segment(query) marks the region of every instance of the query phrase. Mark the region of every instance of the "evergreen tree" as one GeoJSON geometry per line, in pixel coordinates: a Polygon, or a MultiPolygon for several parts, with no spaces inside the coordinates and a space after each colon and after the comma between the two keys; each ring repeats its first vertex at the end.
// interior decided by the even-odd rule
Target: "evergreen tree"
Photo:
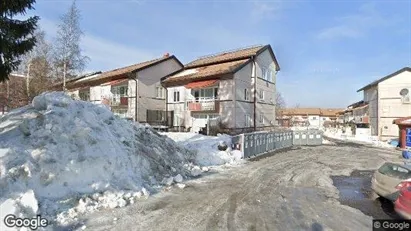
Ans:
{"type": "Polygon", "coordinates": [[[1,0],[0,3],[0,82],[8,80],[8,77],[11,72],[17,69],[21,61],[20,59],[22,55],[29,51],[34,47],[36,40],[33,34],[36,28],[39,17],[35,16],[29,18],[25,20],[20,20],[13,18],[17,15],[22,14],[26,14],[26,10],[32,10],[35,0],[1,0]]]}

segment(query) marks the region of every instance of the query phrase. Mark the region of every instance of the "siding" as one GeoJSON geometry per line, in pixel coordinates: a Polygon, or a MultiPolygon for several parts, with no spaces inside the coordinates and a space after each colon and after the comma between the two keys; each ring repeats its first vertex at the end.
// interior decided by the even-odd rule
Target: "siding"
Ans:
{"type": "Polygon", "coordinates": [[[249,115],[251,120],[250,123],[250,127],[253,127],[253,104],[251,103],[237,101],[235,104],[236,105],[235,110],[236,110],[235,121],[235,127],[238,128],[242,128],[246,127],[246,115],[249,115]]]}
{"type": "Polygon", "coordinates": [[[276,65],[269,51],[267,49],[256,57],[256,70],[257,80],[256,84],[257,98],[257,103],[256,107],[257,115],[257,126],[269,126],[274,124],[276,118],[275,111],[276,105],[275,107],[276,99],[276,65]],[[272,81],[270,82],[266,80],[262,79],[262,68],[265,68],[271,72],[272,81]],[[264,124],[259,124],[259,116],[262,112],[265,118],[264,120],[264,124]],[[260,100],[258,96],[261,89],[264,93],[264,100],[260,100]]]}
{"type": "Polygon", "coordinates": [[[393,120],[399,118],[409,116],[411,115],[411,104],[403,104],[399,92],[404,88],[411,88],[411,72],[406,71],[401,73],[378,84],[379,109],[378,111],[380,120],[379,121],[379,128],[381,132],[381,139],[387,139],[391,137],[398,137],[399,131],[397,125],[392,124],[393,120]]]}
{"type": "MultiPolygon", "coordinates": [[[[160,82],[162,77],[181,69],[180,65],[177,61],[173,59],[168,60],[143,70],[136,73],[138,80],[138,121],[143,122],[147,121],[147,110],[161,110],[166,111],[166,106],[165,97],[161,99],[156,98],[156,87],[161,86],[160,82]]],[[[129,94],[131,97],[129,100],[129,106],[128,115],[134,118],[135,112],[135,81],[130,79],[129,84],[129,94]]],[[[166,93],[164,89],[164,94],[166,93]]]]}
{"type": "Polygon", "coordinates": [[[245,115],[248,114],[251,119],[250,125],[253,127],[254,115],[253,99],[253,95],[252,91],[253,89],[252,76],[253,64],[249,63],[241,69],[234,74],[235,88],[235,99],[233,103],[235,107],[232,118],[233,122],[235,128],[242,128],[246,127],[245,119],[245,115]],[[245,100],[245,89],[249,90],[248,91],[248,100],[245,100]]]}
{"type": "Polygon", "coordinates": [[[252,63],[250,63],[244,67],[240,70],[234,74],[235,88],[235,100],[240,100],[244,101],[245,99],[244,92],[246,88],[249,92],[249,102],[253,102],[252,93],[252,87],[253,89],[252,82],[252,63]]]}
{"type": "Polygon", "coordinates": [[[369,103],[369,113],[370,123],[371,135],[374,136],[378,136],[379,132],[378,125],[378,93],[377,86],[364,90],[364,101],[369,103]]]}
{"type": "Polygon", "coordinates": [[[235,113],[238,112],[234,105],[233,101],[222,101],[224,102],[220,102],[220,109],[219,114],[222,122],[229,128],[234,128],[236,127],[235,122],[236,118],[235,117],[235,113]]]}

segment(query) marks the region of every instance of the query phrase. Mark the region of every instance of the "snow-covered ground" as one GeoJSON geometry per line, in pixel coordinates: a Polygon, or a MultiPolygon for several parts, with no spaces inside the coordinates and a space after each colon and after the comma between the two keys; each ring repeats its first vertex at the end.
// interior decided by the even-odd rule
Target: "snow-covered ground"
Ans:
{"type": "MultiPolygon", "coordinates": [[[[150,128],[114,116],[110,110],[104,106],[75,100],[61,92],[51,92],[35,97],[32,104],[12,111],[0,117],[0,218],[2,222],[6,214],[14,214],[18,217],[25,218],[40,214],[56,224],[64,224],[76,219],[82,214],[106,208],[123,207],[160,190],[162,186],[176,183],[180,187],[185,187],[180,183],[185,179],[201,174],[201,168],[193,163],[208,163],[204,152],[199,152],[199,156],[195,157],[195,152],[185,148],[167,137],[159,134],[150,128]]],[[[212,149],[206,149],[212,142],[198,136],[192,138],[194,143],[183,145],[192,149],[203,147],[206,153],[212,149]]],[[[214,140],[229,140],[224,135],[214,140]]],[[[1,221],[0,230],[6,230],[1,221]]],[[[217,164],[213,157],[209,163],[217,164]]]]}
{"type": "Polygon", "coordinates": [[[338,130],[328,130],[324,132],[324,136],[325,136],[336,139],[343,140],[347,140],[356,142],[360,142],[374,145],[379,147],[388,148],[396,148],[387,142],[386,142],[378,140],[378,137],[368,136],[355,136],[349,133],[342,133],[342,132],[338,130]]]}
{"type": "Polygon", "coordinates": [[[166,133],[160,133],[169,137],[179,144],[190,150],[194,150],[196,152],[196,156],[195,163],[202,166],[229,165],[237,164],[242,163],[243,153],[240,151],[231,149],[231,136],[227,135],[207,136],[195,133],[170,132],[166,133]],[[223,151],[218,150],[218,146],[220,143],[224,143],[228,146],[227,150],[223,151]]]}

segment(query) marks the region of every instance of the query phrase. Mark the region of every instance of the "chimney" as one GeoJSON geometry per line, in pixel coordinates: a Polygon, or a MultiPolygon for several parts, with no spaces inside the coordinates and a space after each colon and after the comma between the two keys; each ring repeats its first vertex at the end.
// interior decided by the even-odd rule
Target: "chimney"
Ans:
{"type": "Polygon", "coordinates": [[[163,57],[169,57],[169,53],[167,53],[169,52],[165,53],[163,57]]]}

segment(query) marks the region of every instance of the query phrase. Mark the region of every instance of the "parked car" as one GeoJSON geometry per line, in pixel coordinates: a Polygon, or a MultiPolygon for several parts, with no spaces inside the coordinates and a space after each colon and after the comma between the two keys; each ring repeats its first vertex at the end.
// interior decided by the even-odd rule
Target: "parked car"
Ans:
{"type": "Polygon", "coordinates": [[[373,190],[377,195],[392,201],[396,201],[399,195],[399,191],[396,187],[403,181],[411,178],[411,166],[409,165],[400,164],[396,163],[386,162],[375,172],[371,182],[372,184],[371,186],[373,190]]]}
{"type": "Polygon", "coordinates": [[[409,181],[403,181],[396,187],[399,191],[400,192],[398,197],[394,204],[394,208],[396,212],[404,218],[407,219],[411,219],[411,182],[409,181]]]}

